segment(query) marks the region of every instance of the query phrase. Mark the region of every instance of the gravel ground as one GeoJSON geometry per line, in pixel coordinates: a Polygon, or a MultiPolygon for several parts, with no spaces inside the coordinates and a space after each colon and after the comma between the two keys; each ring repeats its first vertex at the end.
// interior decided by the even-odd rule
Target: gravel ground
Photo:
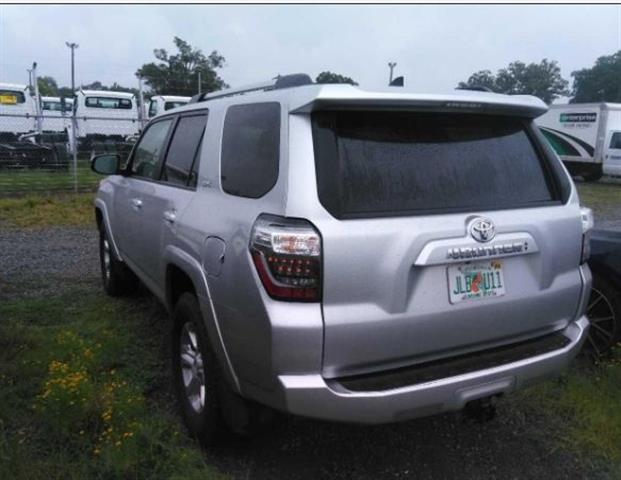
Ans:
{"type": "MultiPolygon", "coordinates": [[[[496,419],[479,424],[459,413],[442,415],[399,424],[375,427],[363,427],[326,423],[291,417],[280,417],[269,430],[250,440],[231,440],[229,444],[206,452],[207,461],[236,478],[249,479],[261,478],[282,479],[354,478],[359,479],[394,478],[441,479],[445,478],[558,479],[605,478],[601,472],[561,449],[554,449],[548,437],[558,430],[548,419],[520,405],[519,394],[500,401],[496,419]]],[[[74,290],[100,288],[96,230],[87,228],[53,228],[38,230],[7,229],[0,226],[0,300],[26,296],[33,297],[56,292],[60,289],[74,290]]],[[[621,225],[617,217],[600,221],[621,225]]]]}
{"type": "Polygon", "coordinates": [[[92,228],[78,228],[60,227],[41,229],[14,229],[0,226],[0,300],[16,296],[39,296],[65,289],[75,290],[77,285],[84,288],[99,285],[99,266],[97,253],[98,239],[96,230],[92,228]]]}

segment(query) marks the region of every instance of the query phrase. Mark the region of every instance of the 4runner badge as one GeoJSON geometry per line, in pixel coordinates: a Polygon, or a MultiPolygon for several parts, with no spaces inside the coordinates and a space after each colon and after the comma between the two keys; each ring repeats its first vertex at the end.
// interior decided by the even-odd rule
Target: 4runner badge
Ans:
{"type": "Polygon", "coordinates": [[[494,238],[495,234],[495,227],[492,221],[488,219],[483,218],[479,218],[472,222],[470,228],[470,234],[476,241],[481,242],[488,242],[494,238]]]}

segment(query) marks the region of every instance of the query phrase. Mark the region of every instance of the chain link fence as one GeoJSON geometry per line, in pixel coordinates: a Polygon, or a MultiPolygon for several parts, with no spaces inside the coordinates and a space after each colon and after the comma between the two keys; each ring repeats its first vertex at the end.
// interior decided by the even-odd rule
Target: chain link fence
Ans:
{"type": "Polygon", "coordinates": [[[128,112],[115,112],[112,116],[102,108],[102,114],[98,116],[84,116],[67,112],[52,112],[44,111],[44,114],[15,114],[0,112],[0,196],[17,196],[33,194],[61,192],[80,192],[95,191],[102,177],[90,170],[90,162],[93,156],[102,153],[117,153],[124,159],[128,156],[146,121],[128,112]]]}

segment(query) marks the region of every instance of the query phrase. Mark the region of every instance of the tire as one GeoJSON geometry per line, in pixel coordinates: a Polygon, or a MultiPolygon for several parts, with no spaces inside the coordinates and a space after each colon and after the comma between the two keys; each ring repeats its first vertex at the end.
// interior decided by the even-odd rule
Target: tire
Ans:
{"type": "Polygon", "coordinates": [[[590,321],[589,333],[585,347],[587,351],[597,357],[604,355],[621,339],[621,301],[619,289],[608,279],[600,273],[593,272],[593,279],[592,290],[586,310],[586,314],[590,321]]]}
{"type": "Polygon", "coordinates": [[[173,315],[172,356],[173,375],[179,408],[185,424],[191,435],[195,437],[204,445],[214,445],[221,441],[226,432],[221,406],[222,390],[227,388],[215,355],[212,350],[197,299],[193,294],[185,292],[181,295],[175,306],[173,315]]]}
{"type": "Polygon", "coordinates": [[[603,175],[603,173],[601,165],[595,165],[593,166],[589,166],[588,169],[582,171],[581,175],[586,182],[594,182],[600,180],[603,175]]]}
{"type": "Polygon", "coordinates": [[[136,291],[138,284],[138,278],[117,258],[104,226],[102,225],[100,232],[99,246],[100,258],[100,264],[103,288],[108,295],[115,297],[133,293],[136,291]]]}

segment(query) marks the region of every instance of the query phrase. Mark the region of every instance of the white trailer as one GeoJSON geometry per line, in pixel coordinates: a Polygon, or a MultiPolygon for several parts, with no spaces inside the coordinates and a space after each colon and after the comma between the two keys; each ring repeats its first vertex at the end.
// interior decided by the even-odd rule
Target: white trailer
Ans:
{"type": "Polygon", "coordinates": [[[185,105],[190,101],[191,97],[182,96],[160,95],[151,98],[149,105],[148,114],[148,118],[151,118],[159,114],[169,110],[175,108],[185,105]]]}
{"type": "Polygon", "coordinates": [[[135,96],[130,93],[111,91],[79,90],[76,94],[75,100],[76,106],[77,136],[80,141],[85,142],[103,140],[123,140],[138,134],[141,126],[138,114],[138,106],[135,96]]]}
{"type": "Polygon", "coordinates": [[[26,134],[33,133],[36,129],[36,120],[37,110],[35,100],[30,94],[27,85],[3,83],[0,83],[0,138],[11,141],[16,140],[21,136],[26,134]]]}
{"type": "Polygon", "coordinates": [[[573,175],[581,175],[587,181],[597,181],[603,174],[610,175],[621,175],[621,104],[605,103],[552,105],[548,111],[536,120],[542,132],[573,175]]]}

